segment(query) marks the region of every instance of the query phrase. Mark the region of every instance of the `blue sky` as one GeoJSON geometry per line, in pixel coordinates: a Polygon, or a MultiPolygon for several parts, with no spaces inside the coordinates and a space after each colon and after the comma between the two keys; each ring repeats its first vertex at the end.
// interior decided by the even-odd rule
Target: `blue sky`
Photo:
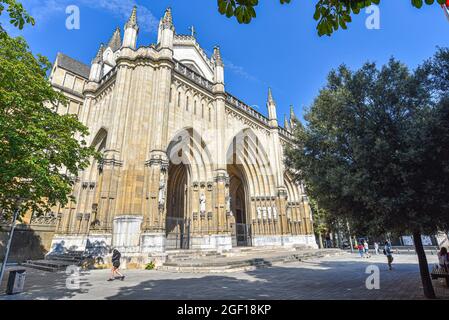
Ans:
{"type": "MultiPolygon", "coordinates": [[[[265,105],[268,85],[273,88],[273,94],[278,106],[278,116],[282,122],[284,112],[288,113],[289,105],[294,104],[296,113],[301,114],[305,106],[309,106],[320,89],[325,83],[328,72],[342,63],[356,69],[368,60],[383,64],[392,56],[414,67],[433,54],[437,46],[449,46],[449,23],[440,7],[435,5],[418,10],[412,7],[409,0],[383,0],[380,6],[380,30],[370,30],[365,27],[366,13],[362,12],[349,26],[349,30],[340,30],[330,37],[317,37],[316,23],[312,18],[315,0],[295,0],[289,5],[280,5],[278,0],[260,0],[256,18],[250,25],[242,25],[218,13],[215,0],[152,0],[147,1],[123,0],[22,0],[23,5],[36,17],[36,26],[27,28],[20,32],[7,28],[14,35],[22,34],[27,40],[33,52],[45,55],[53,61],[57,52],[63,52],[86,63],[90,63],[98,48],[100,42],[107,42],[116,26],[123,26],[134,4],[138,4],[141,30],[139,37],[139,45],[147,45],[156,41],[156,30],[158,21],[167,6],[171,6],[177,33],[189,33],[188,27],[194,25],[197,31],[197,39],[203,48],[211,52],[214,45],[220,45],[226,68],[226,89],[250,105],[256,105],[259,111],[266,114],[265,105]],[[65,26],[66,15],[65,8],[72,4],[79,5],[81,16],[81,29],[68,31],[65,26]]],[[[2,22],[6,25],[4,16],[2,22]]]]}

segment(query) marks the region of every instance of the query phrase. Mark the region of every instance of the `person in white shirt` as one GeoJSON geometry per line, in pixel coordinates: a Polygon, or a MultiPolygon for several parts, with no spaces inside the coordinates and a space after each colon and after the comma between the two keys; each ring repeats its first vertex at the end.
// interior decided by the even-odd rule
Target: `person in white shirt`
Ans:
{"type": "Polygon", "coordinates": [[[380,254],[379,253],[379,244],[376,242],[374,242],[374,250],[376,255],[380,254]]]}
{"type": "Polygon", "coordinates": [[[369,245],[367,241],[365,239],[364,241],[364,248],[365,256],[368,258],[372,257],[371,256],[369,252],[369,245]]]}

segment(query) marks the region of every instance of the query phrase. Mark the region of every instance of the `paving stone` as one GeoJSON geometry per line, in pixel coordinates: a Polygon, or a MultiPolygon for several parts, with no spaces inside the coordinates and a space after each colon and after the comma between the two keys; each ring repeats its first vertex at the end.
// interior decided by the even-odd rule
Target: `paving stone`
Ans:
{"type": "MultiPolygon", "coordinates": [[[[24,293],[13,296],[0,295],[0,300],[43,299],[201,299],[218,299],[222,300],[237,299],[274,299],[279,300],[314,299],[388,299],[423,299],[422,288],[416,255],[395,255],[394,270],[389,272],[384,255],[374,256],[369,259],[359,258],[356,254],[315,258],[306,261],[289,263],[256,270],[220,274],[216,273],[174,273],[162,271],[134,270],[124,271],[127,278],[123,281],[106,282],[110,270],[97,270],[82,272],[79,277],[80,287],[76,290],[71,290],[66,287],[67,275],[63,272],[51,273],[28,268],[24,293]],[[364,284],[368,276],[365,269],[370,265],[377,265],[380,270],[380,290],[368,290],[364,284]]],[[[442,281],[433,281],[437,297],[449,300],[449,289],[444,286],[442,281]]],[[[436,256],[428,256],[429,266],[432,267],[437,261],[436,256]]],[[[1,285],[1,292],[5,291],[7,276],[1,285]]]]}

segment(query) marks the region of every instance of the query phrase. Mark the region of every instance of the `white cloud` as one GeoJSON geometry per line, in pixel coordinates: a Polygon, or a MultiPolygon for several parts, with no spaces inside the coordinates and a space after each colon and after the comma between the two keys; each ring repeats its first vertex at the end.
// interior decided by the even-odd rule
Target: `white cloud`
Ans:
{"type": "MultiPolygon", "coordinates": [[[[81,7],[85,7],[109,12],[116,17],[121,19],[124,25],[130,15],[133,7],[137,4],[138,10],[138,19],[140,28],[144,31],[150,32],[154,32],[157,30],[158,20],[147,7],[140,5],[139,6],[135,0],[80,0],[76,1],[70,0],[23,0],[22,2],[25,7],[35,19],[37,24],[41,24],[55,14],[65,14],[65,10],[68,5],[78,5],[81,7]]],[[[81,11],[81,20],[82,18],[82,9],[81,11]]]]}
{"type": "Polygon", "coordinates": [[[254,76],[245,71],[244,68],[238,65],[236,65],[230,61],[225,59],[223,59],[224,65],[225,63],[225,68],[229,70],[235,74],[247,80],[255,81],[256,82],[260,82],[260,80],[254,76]]]}
{"type": "Polygon", "coordinates": [[[137,5],[138,11],[138,19],[140,28],[145,31],[152,32],[156,31],[158,26],[158,20],[148,8],[144,6],[137,4],[135,0],[99,0],[95,1],[87,0],[80,0],[86,6],[98,9],[106,10],[119,17],[124,21],[127,21],[134,6],[137,5]]]}

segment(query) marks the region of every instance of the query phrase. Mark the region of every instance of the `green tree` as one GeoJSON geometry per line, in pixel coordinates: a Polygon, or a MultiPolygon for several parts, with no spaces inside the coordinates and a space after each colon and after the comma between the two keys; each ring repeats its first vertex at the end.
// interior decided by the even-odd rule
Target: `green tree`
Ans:
{"type": "MultiPolygon", "coordinates": [[[[330,35],[341,27],[343,29],[347,29],[347,23],[352,22],[352,16],[359,14],[361,10],[373,4],[379,4],[381,0],[316,0],[315,11],[313,18],[317,21],[317,30],[319,35],[330,35]]],[[[218,8],[220,13],[229,17],[235,17],[239,23],[249,24],[252,19],[256,17],[256,8],[259,4],[259,0],[218,0],[218,8]]],[[[444,4],[446,0],[410,0],[412,5],[417,8],[421,8],[424,3],[431,5],[435,3],[444,4]]],[[[283,4],[288,4],[292,0],[276,0],[283,4]]]]}
{"type": "Polygon", "coordinates": [[[435,296],[421,239],[421,234],[431,234],[448,229],[449,184],[449,49],[439,49],[435,56],[413,71],[392,58],[388,64],[379,69],[371,62],[354,72],[343,66],[329,74],[327,85],[322,89],[305,117],[308,126],[296,126],[295,147],[286,151],[287,164],[298,171],[297,178],[305,182],[310,196],[316,200],[322,208],[333,215],[352,221],[352,225],[359,229],[363,228],[373,234],[385,234],[390,232],[400,234],[413,233],[425,296],[431,298],[435,296]]]}
{"type": "MultiPolygon", "coordinates": [[[[19,29],[23,28],[25,24],[29,24],[34,25],[35,23],[34,18],[30,16],[26,10],[24,9],[22,4],[14,0],[0,0],[0,14],[1,16],[6,7],[10,20],[10,23],[19,29]]],[[[6,36],[6,32],[0,22],[0,38],[4,37],[6,36]]]]}
{"type": "Polygon", "coordinates": [[[87,128],[73,115],[61,115],[56,112],[57,106],[66,106],[67,102],[63,95],[54,90],[47,79],[47,74],[51,67],[47,59],[41,56],[35,57],[30,51],[24,38],[12,38],[5,34],[0,39],[0,206],[3,218],[8,218],[17,207],[17,197],[22,198],[21,213],[31,210],[39,214],[50,211],[56,204],[65,205],[68,201],[74,177],[88,165],[90,157],[97,154],[86,143],[84,139],[88,134],[87,128]]]}

